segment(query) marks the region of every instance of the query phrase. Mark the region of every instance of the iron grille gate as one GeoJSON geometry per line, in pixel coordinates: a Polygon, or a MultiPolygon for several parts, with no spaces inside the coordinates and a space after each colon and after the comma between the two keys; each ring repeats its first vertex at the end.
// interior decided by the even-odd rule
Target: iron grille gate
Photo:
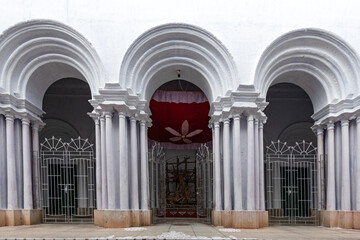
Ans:
{"type": "Polygon", "coordinates": [[[62,140],[54,137],[45,140],[41,145],[40,153],[41,171],[41,183],[43,215],[44,222],[61,222],[65,223],[76,222],[93,222],[93,212],[96,206],[95,185],[95,161],[93,153],[93,145],[89,143],[87,139],[81,139],[80,137],[73,139],[68,143],[63,143],[62,140]]]}
{"type": "Polygon", "coordinates": [[[188,217],[192,218],[196,217],[199,221],[209,223],[211,222],[211,216],[213,193],[212,189],[213,183],[213,164],[210,151],[204,143],[197,151],[196,156],[189,156],[185,155],[177,156],[166,159],[164,150],[159,143],[155,143],[152,147],[149,157],[149,171],[150,201],[150,206],[152,210],[154,224],[166,221],[166,217],[188,217]]]}
{"type": "Polygon", "coordinates": [[[150,201],[150,207],[152,210],[152,218],[154,223],[158,223],[164,221],[166,218],[166,192],[165,163],[166,165],[165,158],[165,153],[163,149],[159,143],[155,143],[152,147],[149,158],[149,171],[150,201]]]}
{"type": "Polygon", "coordinates": [[[297,143],[293,146],[289,146],[285,143],[278,141],[272,143],[266,147],[266,158],[265,162],[266,176],[266,206],[269,216],[269,223],[276,224],[307,224],[318,225],[318,206],[317,183],[317,149],[310,143],[305,142],[297,143]]]}
{"type": "Polygon", "coordinates": [[[197,214],[198,220],[207,223],[211,223],[211,215],[213,200],[213,163],[209,149],[206,144],[202,144],[199,148],[196,155],[196,162],[197,196],[196,198],[197,202],[197,214]]]}

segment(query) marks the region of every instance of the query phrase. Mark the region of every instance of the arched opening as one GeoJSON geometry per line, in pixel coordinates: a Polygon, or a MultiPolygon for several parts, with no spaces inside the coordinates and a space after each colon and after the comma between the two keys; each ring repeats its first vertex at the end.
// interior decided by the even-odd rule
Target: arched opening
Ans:
{"type": "Polygon", "coordinates": [[[54,136],[61,139],[65,142],[69,142],[71,138],[75,139],[79,136],[86,139],[93,143],[95,139],[94,132],[94,121],[87,114],[92,111],[92,107],[88,101],[91,99],[91,92],[88,84],[81,80],[74,78],[63,78],[52,84],[46,91],[43,100],[42,106],[45,113],[42,119],[46,125],[40,133],[40,140],[54,136]]]}
{"type": "Polygon", "coordinates": [[[64,78],[52,83],[45,93],[42,104],[45,114],[41,120],[46,124],[40,134],[40,146],[42,197],[44,222],[93,222],[93,212],[95,208],[95,171],[94,153],[92,144],[95,140],[94,131],[94,122],[87,114],[92,111],[92,107],[89,102],[91,98],[91,92],[88,84],[80,79],[72,78],[64,78]]]}
{"type": "MultiPolygon", "coordinates": [[[[186,80],[196,85],[196,95],[202,95],[201,99],[206,99],[207,108],[211,109],[209,105],[226,95],[229,90],[238,86],[236,67],[232,57],[225,46],[209,32],[196,26],[176,23],[177,24],[167,24],[155,27],[138,37],[129,48],[124,57],[120,70],[119,83],[122,88],[131,90],[144,102],[142,111],[152,114],[154,118],[157,111],[153,111],[151,103],[153,96],[157,95],[158,88],[165,88],[171,92],[179,91],[178,81],[167,83],[174,79],[186,80]],[[180,76],[176,73],[180,70],[180,76]]],[[[182,116],[174,117],[177,121],[176,126],[163,126],[163,137],[167,137],[167,143],[163,142],[155,145],[150,145],[152,141],[151,130],[148,131],[150,162],[150,192],[154,217],[159,219],[161,214],[165,216],[167,204],[166,195],[166,185],[164,181],[162,185],[165,189],[161,198],[159,198],[159,178],[165,179],[166,164],[161,165],[160,162],[164,163],[164,148],[168,156],[172,150],[176,162],[176,156],[181,153],[194,155],[201,143],[208,142],[207,147],[200,148],[199,159],[203,159],[202,164],[195,169],[205,174],[197,174],[197,181],[211,181],[212,171],[212,166],[209,160],[211,156],[209,149],[211,145],[211,132],[208,127],[209,123],[209,110],[204,110],[204,125],[202,130],[206,128],[210,131],[210,138],[203,142],[195,140],[206,131],[197,134],[198,128],[192,129],[195,123],[179,118],[182,116]],[[185,145],[197,146],[190,149],[186,149],[185,145]],[[164,147],[177,146],[178,150],[164,147]],[[164,130],[165,127],[169,127],[175,131],[164,130]]],[[[196,201],[197,209],[202,209],[206,219],[210,220],[210,210],[212,206],[212,190],[202,188],[197,191],[196,199],[202,199],[202,205],[197,205],[201,201],[196,201]]],[[[169,117],[169,113],[164,113],[159,119],[169,117]]],[[[197,210],[192,216],[201,216],[197,210]]],[[[198,110],[190,110],[192,114],[198,110]]],[[[182,86],[188,86],[183,81],[182,86]]],[[[192,209],[187,209],[190,214],[192,209]]],[[[205,186],[211,186],[208,182],[205,186]]],[[[176,182],[173,187],[176,189],[176,182]]]]}
{"type": "Polygon", "coordinates": [[[311,100],[308,95],[303,89],[296,85],[291,83],[279,83],[271,86],[268,90],[266,97],[266,101],[269,103],[264,112],[268,118],[264,128],[265,146],[269,145],[273,141],[279,140],[283,142],[287,142],[291,146],[300,141],[305,140],[308,142],[316,143],[316,137],[313,133],[310,127],[314,125],[314,121],[311,117],[314,112],[311,100]],[[300,129],[302,131],[296,131],[300,129]]]}
{"type": "MultiPolygon", "coordinates": [[[[169,81],[159,87],[152,96],[149,106],[151,113],[152,126],[148,130],[149,145],[152,152],[150,159],[150,207],[153,209],[155,220],[160,220],[166,218],[199,218],[203,220],[210,220],[210,212],[212,205],[212,188],[211,184],[212,174],[212,166],[210,157],[210,153],[212,144],[212,132],[208,125],[210,119],[209,114],[210,106],[207,98],[201,89],[192,83],[181,79],[169,81]],[[153,154],[160,149],[162,149],[162,155],[157,159],[153,154]]],[[[182,72],[178,71],[178,77],[180,78],[182,72]]]]}
{"type": "Polygon", "coordinates": [[[314,112],[312,102],[309,96],[303,89],[296,85],[291,83],[279,83],[271,86],[268,91],[266,96],[266,100],[269,104],[264,112],[268,118],[267,122],[264,127],[265,153],[265,157],[266,208],[269,212],[269,224],[318,224],[318,220],[317,209],[318,205],[317,198],[317,171],[316,136],[312,131],[311,127],[314,125],[314,121],[311,117],[314,112]]]}

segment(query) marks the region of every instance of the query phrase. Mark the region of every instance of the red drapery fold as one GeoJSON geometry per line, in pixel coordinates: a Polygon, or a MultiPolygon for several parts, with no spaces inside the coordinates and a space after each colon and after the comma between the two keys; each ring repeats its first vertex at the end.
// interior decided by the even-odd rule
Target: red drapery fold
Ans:
{"type": "Polygon", "coordinates": [[[212,135],[211,130],[208,126],[210,118],[208,115],[210,108],[208,101],[203,101],[207,97],[202,98],[199,93],[193,94],[195,92],[180,92],[183,94],[183,98],[179,100],[179,92],[172,92],[165,93],[162,91],[162,98],[164,101],[166,95],[167,99],[177,99],[177,103],[173,102],[151,100],[150,107],[152,114],[152,127],[149,128],[148,135],[149,139],[162,143],[167,148],[196,149],[200,143],[206,143],[211,141],[212,135]],[[200,99],[200,101],[193,102],[192,99],[200,99]],[[172,93],[176,93],[172,97],[172,93]],[[190,104],[186,102],[190,100],[190,104]]]}

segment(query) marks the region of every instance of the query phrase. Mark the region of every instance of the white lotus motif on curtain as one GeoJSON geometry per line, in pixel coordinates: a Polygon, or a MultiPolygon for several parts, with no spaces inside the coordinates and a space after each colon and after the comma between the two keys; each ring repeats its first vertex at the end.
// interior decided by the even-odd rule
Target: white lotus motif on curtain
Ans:
{"type": "Polygon", "coordinates": [[[166,130],[175,136],[176,137],[171,137],[169,140],[173,142],[176,142],[181,140],[185,143],[189,144],[193,142],[189,139],[187,138],[190,138],[201,133],[203,131],[202,129],[198,129],[193,131],[189,133],[189,124],[187,120],[185,120],[182,124],[181,129],[181,133],[180,133],[172,128],[170,127],[166,127],[165,130],[166,130]]]}

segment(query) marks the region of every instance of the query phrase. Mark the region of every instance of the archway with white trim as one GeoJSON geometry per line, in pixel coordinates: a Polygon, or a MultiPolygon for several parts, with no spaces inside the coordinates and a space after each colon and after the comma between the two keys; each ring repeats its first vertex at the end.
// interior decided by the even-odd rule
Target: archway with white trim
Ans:
{"type": "Polygon", "coordinates": [[[255,87],[260,93],[260,97],[265,97],[269,87],[277,83],[286,82],[293,83],[301,87],[308,94],[314,105],[314,113],[318,112],[328,104],[338,102],[347,98],[352,98],[359,88],[359,82],[354,80],[359,78],[359,72],[360,61],[354,50],[345,42],[335,35],[319,29],[299,29],[283,35],[270,44],[263,53],[260,59],[256,70],[255,79],[255,87]]]}
{"type": "Polygon", "coordinates": [[[103,68],[100,59],[88,40],[75,30],[61,23],[50,20],[33,20],[18,24],[4,31],[0,38],[0,55],[2,60],[0,64],[0,99],[0,113],[6,117],[0,116],[0,127],[6,134],[0,134],[7,149],[0,154],[7,154],[1,157],[7,161],[7,170],[3,173],[8,182],[6,186],[1,185],[1,192],[7,192],[0,198],[2,208],[14,211],[13,218],[8,224],[18,225],[23,224],[33,224],[41,221],[40,169],[38,160],[39,148],[39,129],[44,125],[41,117],[44,113],[42,104],[44,95],[50,85],[63,78],[71,78],[86,82],[91,90],[90,96],[96,94],[104,78],[103,68]],[[24,214],[22,218],[17,215],[24,214]]]}
{"type": "MultiPolygon", "coordinates": [[[[311,100],[315,112],[311,117],[315,122],[312,128],[316,135],[317,141],[317,169],[318,209],[320,209],[320,224],[326,226],[345,227],[345,221],[338,219],[347,211],[355,210],[359,198],[349,186],[358,186],[353,167],[357,154],[354,145],[355,133],[358,126],[357,109],[354,104],[358,100],[359,82],[359,58],[354,50],[340,38],[331,33],[318,29],[299,29],[283,35],[268,46],[260,58],[255,75],[255,87],[261,97],[265,97],[270,87],[280,83],[289,83],[297,85],[305,91],[311,100]],[[340,215],[330,215],[330,211],[336,211],[340,215]],[[333,224],[329,219],[335,220],[339,224],[333,224]]],[[[352,223],[351,214],[346,214],[346,218],[352,223]]]]}
{"type": "Polygon", "coordinates": [[[186,24],[166,24],[151,29],[140,36],[130,47],[125,56],[120,69],[120,85],[125,89],[130,88],[136,94],[140,94],[141,98],[149,100],[157,88],[174,77],[174,71],[180,69],[184,78],[193,79],[194,83],[203,90],[210,102],[215,101],[217,97],[222,96],[229,90],[235,89],[237,85],[237,74],[235,65],[232,57],[223,44],[210,33],[198,27],[186,24]]]}

